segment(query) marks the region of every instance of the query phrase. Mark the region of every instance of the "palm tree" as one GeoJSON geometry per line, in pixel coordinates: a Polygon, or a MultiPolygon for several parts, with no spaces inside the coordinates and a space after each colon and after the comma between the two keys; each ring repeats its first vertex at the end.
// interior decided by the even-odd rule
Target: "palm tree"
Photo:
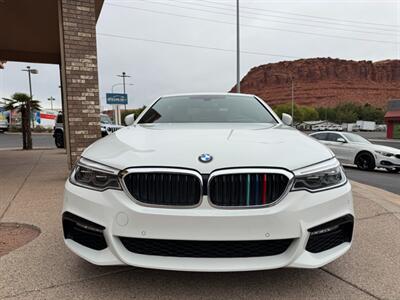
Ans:
{"type": "Polygon", "coordinates": [[[14,93],[10,99],[6,98],[2,98],[7,102],[4,106],[4,109],[9,111],[16,110],[21,113],[22,121],[23,149],[28,150],[32,149],[32,139],[31,135],[30,116],[28,115],[26,107],[29,100],[31,111],[40,111],[41,109],[40,105],[38,100],[31,100],[27,94],[23,93],[14,93]]]}

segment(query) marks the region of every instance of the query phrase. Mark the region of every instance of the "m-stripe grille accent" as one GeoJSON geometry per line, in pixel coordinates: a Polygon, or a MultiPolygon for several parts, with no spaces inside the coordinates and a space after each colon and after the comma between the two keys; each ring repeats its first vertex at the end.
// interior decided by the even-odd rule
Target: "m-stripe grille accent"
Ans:
{"type": "Polygon", "coordinates": [[[212,178],[211,177],[209,195],[211,203],[217,206],[234,207],[243,207],[268,205],[279,199],[285,191],[289,182],[288,177],[282,174],[264,173],[243,173],[241,174],[229,174],[219,175],[212,178]]]}

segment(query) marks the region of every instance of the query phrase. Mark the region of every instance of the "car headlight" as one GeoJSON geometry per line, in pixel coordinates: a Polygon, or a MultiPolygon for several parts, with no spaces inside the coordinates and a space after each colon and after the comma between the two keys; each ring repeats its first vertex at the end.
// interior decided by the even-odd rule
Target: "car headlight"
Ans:
{"type": "Polygon", "coordinates": [[[334,159],[333,159],[311,166],[301,169],[295,171],[295,176],[294,183],[292,189],[293,191],[300,190],[306,190],[312,192],[316,192],[340,186],[346,183],[347,179],[344,173],[343,169],[335,157],[334,159]]]}
{"type": "Polygon", "coordinates": [[[374,151],[377,153],[381,155],[386,157],[390,157],[394,156],[394,154],[389,152],[381,151],[374,151]]]}
{"type": "Polygon", "coordinates": [[[82,157],[75,166],[71,173],[70,178],[69,177],[71,183],[79,186],[100,191],[103,191],[107,189],[121,189],[118,177],[118,170],[104,165],[93,162],[82,157]]]}

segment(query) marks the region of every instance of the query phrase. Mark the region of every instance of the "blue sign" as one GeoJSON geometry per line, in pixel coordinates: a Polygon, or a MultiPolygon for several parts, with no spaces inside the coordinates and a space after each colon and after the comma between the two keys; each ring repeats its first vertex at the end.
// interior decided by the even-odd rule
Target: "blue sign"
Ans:
{"type": "Polygon", "coordinates": [[[40,113],[38,110],[35,114],[35,119],[38,124],[42,123],[41,122],[40,113]]]}
{"type": "Polygon", "coordinates": [[[106,93],[106,103],[109,104],[128,104],[128,98],[127,94],[121,93],[106,93]]]}

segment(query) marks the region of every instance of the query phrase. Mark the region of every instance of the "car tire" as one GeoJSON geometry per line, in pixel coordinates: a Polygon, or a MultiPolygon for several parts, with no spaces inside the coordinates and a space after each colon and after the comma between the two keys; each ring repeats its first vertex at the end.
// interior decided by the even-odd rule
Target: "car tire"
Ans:
{"type": "Polygon", "coordinates": [[[64,140],[63,133],[59,132],[55,133],[54,137],[55,139],[55,143],[57,148],[64,148],[64,140]]]}
{"type": "Polygon", "coordinates": [[[362,152],[358,154],[355,160],[355,163],[359,169],[364,170],[370,170],[368,171],[374,170],[376,166],[374,157],[373,156],[370,152],[362,152]]]}
{"type": "Polygon", "coordinates": [[[390,173],[396,173],[400,172],[400,168],[386,168],[386,170],[390,173]]]}

